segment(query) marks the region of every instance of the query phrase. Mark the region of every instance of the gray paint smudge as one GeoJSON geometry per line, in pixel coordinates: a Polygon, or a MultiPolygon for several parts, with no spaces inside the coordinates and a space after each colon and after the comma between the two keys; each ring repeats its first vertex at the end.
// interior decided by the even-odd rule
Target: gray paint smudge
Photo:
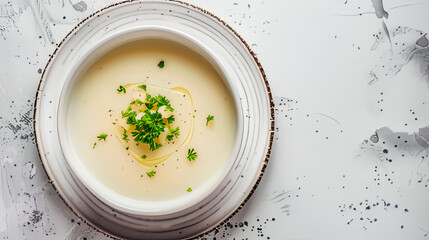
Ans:
{"type": "Polygon", "coordinates": [[[21,125],[14,125],[11,123],[9,123],[6,127],[13,131],[14,135],[15,134],[20,130],[21,130],[21,125]]]}
{"type": "Polygon", "coordinates": [[[425,126],[427,127],[420,128],[418,132],[409,133],[407,132],[395,132],[387,127],[383,127],[375,131],[375,132],[369,139],[364,141],[361,145],[361,149],[365,151],[369,150],[375,153],[378,158],[382,161],[393,161],[388,155],[392,149],[397,149],[400,151],[407,152],[412,157],[416,157],[420,155],[424,150],[429,151],[429,126],[425,126]]]}
{"type": "Polygon", "coordinates": [[[2,4],[0,1],[0,24],[6,27],[1,32],[3,39],[7,39],[6,38],[5,32],[10,32],[10,27],[15,27],[17,30],[21,24],[21,21],[26,21],[21,19],[29,9],[34,17],[34,27],[40,29],[41,33],[45,34],[46,38],[51,42],[54,42],[53,36],[50,25],[54,21],[50,13],[47,9],[44,4],[50,4],[43,1],[38,0],[34,1],[16,0],[13,5],[9,4],[2,4]],[[11,22],[9,23],[4,21],[2,18],[7,19],[11,22]]]}
{"type": "Polygon", "coordinates": [[[416,45],[419,47],[423,48],[427,48],[429,43],[429,42],[426,36],[428,34],[424,34],[423,36],[416,41],[416,45]]]}
{"type": "Polygon", "coordinates": [[[75,10],[78,11],[82,12],[86,10],[87,10],[87,6],[86,2],[82,1],[78,1],[80,2],[73,3],[72,0],[69,0],[75,10]]]}
{"type": "Polygon", "coordinates": [[[54,42],[53,34],[51,30],[50,24],[53,20],[52,16],[51,15],[44,5],[43,1],[35,1],[35,3],[30,5],[32,6],[31,7],[35,16],[36,23],[40,26],[41,30],[46,34],[46,36],[51,43],[54,42]]]}
{"type": "MultiPolygon", "coordinates": [[[[391,47],[389,51],[382,54],[381,59],[385,59],[384,64],[380,66],[374,66],[379,69],[373,69],[372,72],[384,76],[395,75],[399,73],[405,65],[413,63],[419,65],[422,76],[429,85],[429,41],[426,34],[422,31],[407,27],[398,26],[390,35],[386,34],[391,47]]],[[[381,31],[377,34],[374,34],[375,40],[371,50],[376,51],[381,45],[387,41],[381,31]]]]}
{"type": "Polygon", "coordinates": [[[378,143],[381,135],[382,137],[386,143],[394,143],[398,142],[397,139],[415,139],[416,144],[412,142],[406,142],[410,145],[414,145],[416,146],[418,145],[426,150],[429,146],[429,126],[425,126],[427,127],[420,128],[418,132],[410,133],[412,134],[405,132],[393,132],[390,128],[386,127],[381,128],[377,130],[373,136],[371,136],[370,140],[374,143],[378,143]]]}
{"type": "Polygon", "coordinates": [[[419,144],[420,145],[426,149],[428,149],[429,147],[429,126],[422,128],[420,128],[418,133],[415,135],[416,139],[416,140],[419,144]]]}
{"type": "Polygon", "coordinates": [[[326,114],[320,113],[315,113],[321,116],[323,116],[333,121],[339,125],[341,125],[341,123],[339,121],[332,117],[326,114]]]}
{"type": "MultiPolygon", "coordinates": [[[[373,4],[374,10],[375,8],[375,13],[378,18],[382,19],[383,17],[387,19],[389,15],[387,11],[384,9],[383,0],[371,0],[373,4]]],[[[388,38],[390,45],[391,51],[392,49],[392,43],[389,31],[383,19],[382,21],[382,26],[385,33],[388,38]]]]}
{"type": "Polygon", "coordinates": [[[429,142],[429,126],[422,128],[419,129],[418,135],[424,139],[425,141],[429,142]]]}
{"type": "Polygon", "coordinates": [[[28,162],[23,165],[23,177],[27,178],[31,180],[33,179],[37,172],[37,168],[33,163],[29,162],[28,162]]]}
{"type": "Polygon", "coordinates": [[[423,76],[426,77],[426,81],[427,81],[429,85],[429,53],[428,40],[426,36],[426,34],[425,34],[417,40],[414,45],[411,46],[407,49],[409,53],[407,58],[405,64],[409,63],[412,60],[416,61],[420,66],[421,73],[423,73],[423,76]]]}
{"type": "MultiPolygon", "coordinates": [[[[419,129],[414,132],[397,132],[393,131],[388,127],[383,127],[375,131],[375,133],[366,140],[364,140],[361,146],[362,152],[373,154],[381,161],[372,163],[375,165],[372,171],[374,183],[372,184],[368,183],[371,191],[378,189],[388,187],[390,185],[395,188],[393,184],[399,182],[399,184],[407,184],[414,189],[417,185],[429,190],[429,177],[428,173],[429,167],[429,125],[419,129]],[[409,180],[405,181],[404,177],[409,175],[409,180]]],[[[384,210],[393,209],[399,209],[398,204],[386,202],[382,198],[384,210]]],[[[361,202],[357,208],[356,204],[348,206],[348,209],[356,210],[362,214],[361,202]]],[[[370,210],[379,206],[379,200],[375,203],[367,206],[364,210],[370,210]]],[[[398,197],[400,198],[403,191],[403,187],[399,187],[397,191],[399,193],[398,197]]],[[[401,208],[405,213],[409,212],[407,207],[401,208]]],[[[366,216],[359,216],[359,220],[363,220],[366,216]]],[[[341,212],[348,210],[346,205],[341,212]]]]}
{"type": "Polygon", "coordinates": [[[382,23],[383,29],[386,34],[386,35],[388,38],[390,45],[391,49],[392,47],[392,43],[389,31],[383,19],[382,23]]]}
{"type": "Polygon", "coordinates": [[[95,230],[86,225],[79,223],[81,222],[76,222],[64,238],[64,240],[75,240],[90,239],[94,239],[99,233],[95,230]]]}
{"type": "Polygon", "coordinates": [[[373,4],[375,11],[376,16],[379,18],[383,18],[383,17],[387,19],[389,15],[387,11],[385,11],[383,3],[383,0],[371,0],[373,4]]]}
{"type": "MultiPolygon", "coordinates": [[[[298,197],[298,196],[295,189],[291,189],[293,190],[283,190],[279,193],[276,191],[271,194],[271,196],[268,196],[267,199],[268,200],[273,202],[273,204],[278,205],[280,213],[283,213],[287,215],[288,217],[290,214],[290,204],[287,202],[291,200],[291,198],[295,198],[298,197]]],[[[301,189],[300,187],[299,190],[301,189]]]]}
{"type": "Polygon", "coordinates": [[[23,12],[25,8],[24,3],[16,1],[18,2],[13,6],[4,2],[0,2],[0,18],[1,34],[4,40],[8,39],[7,38],[5,33],[7,33],[11,32],[11,28],[18,28],[17,26],[17,22],[19,17],[23,12]]]}
{"type": "Polygon", "coordinates": [[[378,81],[378,77],[377,77],[376,73],[375,73],[372,71],[370,71],[370,75],[371,79],[368,83],[369,86],[370,84],[370,86],[374,84],[374,83],[378,81]]]}
{"type": "Polygon", "coordinates": [[[293,191],[291,190],[287,190],[289,191],[285,191],[279,194],[278,194],[270,199],[271,200],[275,200],[281,197],[282,197],[287,194],[293,191]]]}
{"type": "MultiPolygon", "coordinates": [[[[35,139],[33,131],[33,120],[31,116],[34,111],[31,109],[19,114],[19,118],[14,118],[9,120],[1,119],[0,117],[0,129],[3,129],[0,133],[2,136],[2,142],[0,142],[0,146],[6,145],[13,140],[19,139],[24,141],[22,142],[33,142],[34,144],[35,139]],[[12,132],[7,133],[8,129],[12,132]],[[12,135],[9,134],[12,133],[12,135]]],[[[30,103],[28,107],[29,108],[33,106],[30,103]]]]}

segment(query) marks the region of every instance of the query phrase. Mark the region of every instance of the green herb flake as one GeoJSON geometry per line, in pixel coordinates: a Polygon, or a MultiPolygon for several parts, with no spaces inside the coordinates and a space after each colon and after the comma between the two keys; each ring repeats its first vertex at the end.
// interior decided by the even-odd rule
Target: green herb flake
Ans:
{"type": "Polygon", "coordinates": [[[123,130],[124,130],[123,134],[123,138],[121,138],[127,142],[129,141],[127,133],[127,131],[124,127],[123,130]]]}
{"type": "Polygon", "coordinates": [[[168,141],[172,141],[175,136],[176,138],[180,135],[179,131],[179,127],[174,128],[176,129],[170,127],[170,125],[168,128],[170,132],[171,133],[167,135],[167,137],[168,141]]]}
{"type": "MultiPolygon", "coordinates": [[[[124,111],[121,111],[122,117],[125,118],[123,117],[128,117],[129,116],[132,109],[131,104],[130,107],[129,105],[127,109],[124,113],[124,111]]],[[[133,102],[130,103],[133,104],[133,102]]]]}
{"type": "Polygon", "coordinates": [[[140,99],[136,99],[135,103],[136,102],[139,106],[140,104],[140,106],[144,104],[140,99]]]}
{"type": "Polygon", "coordinates": [[[197,153],[193,150],[195,149],[188,149],[188,155],[187,157],[189,161],[192,161],[196,159],[197,157],[197,153]]]}
{"type": "Polygon", "coordinates": [[[170,124],[174,122],[175,120],[174,115],[171,115],[171,116],[167,118],[167,122],[170,124]]]}
{"type": "Polygon", "coordinates": [[[149,178],[155,177],[154,176],[156,175],[156,171],[152,170],[153,171],[145,173],[149,176],[149,178]]]}
{"type": "Polygon", "coordinates": [[[106,134],[101,134],[97,136],[97,137],[99,141],[103,140],[106,141],[106,137],[109,135],[106,134]]]}
{"type": "Polygon", "coordinates": [[[120,92],[126,93],[126,90],[121,84],[117,90],[119,94],[120,93],[122,93],[120,92]]]}
{"type": "Polygon", "coordinates": [[[93,148],[95,148],[97,143],[95,142],[94,141],[93,148]]]}
{"type": "Polygon", "coordinates": [[[148,86],[144,85],[139,85],[138,87],[144,90],[145,91],[146,91],[146,87],[148,86]]]}
{"type": "Polygon", "coordinates": [[[148,157],[146,155],[141,155],[143,156],[140,158],[145,159],[148,157]]]}
{"type": "Polygon", "coordinates": [[[214,120],[214,116],[208,115],[209,116],[205,119],[208,120],[206,122],[206,126],[208,126],[209,122],[213,120],[214,120]]]}
{"type": "Polygon", "coordinates": [[[188,187],[187,192],[192,192],[192,188],[188,187]]]}
{"type": "Polygon", "coordinates": [[[159,62],[158,65],[159,68],[164,68],[165,62],[163,60],[159,62]]]}

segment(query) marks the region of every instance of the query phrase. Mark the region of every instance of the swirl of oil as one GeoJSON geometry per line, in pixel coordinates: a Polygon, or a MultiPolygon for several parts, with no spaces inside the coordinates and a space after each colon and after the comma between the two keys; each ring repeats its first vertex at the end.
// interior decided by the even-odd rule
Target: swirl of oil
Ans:
{"type": "MultiPolygon", "coordinates": [[[[122,145],[126,150],[132,158],[133,158],[139,163],[146,167],[152,167],[161,163],[168,159],[169,157],[180,149],[184,147],[189,144],[192,139],[194,128],[195,117],[192,117],[190,129],[184,141],[174,149],[168,153],[160,157],[154,158],[146,158],[144,159],[135,152],[130,149],[128,142],[124,140],[121,136],[122,135],[121,131],[127,128],[127,126],[123,126],[117,122],[112,124],[113,132],[117,139],[122,145]]],[[[181,93],[189,97],[191,105],[191,113],[194,114],[194,103],[191,95],[188,90],[182,87],[165,88],[153,85],[142,83],[132,83],[124,86],[125,89],[128,90],[134,86],[141,85],[143,84],[150,88],[168,90],[181,93]]],[[[138,88],[139,91],[145,92],[145,90],[138,88]]]]}

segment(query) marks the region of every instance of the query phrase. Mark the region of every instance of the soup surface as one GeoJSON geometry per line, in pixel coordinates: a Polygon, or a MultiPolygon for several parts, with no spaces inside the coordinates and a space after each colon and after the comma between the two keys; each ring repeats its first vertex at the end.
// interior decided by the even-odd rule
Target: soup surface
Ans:
{"type": "Polygon", "coordinates": [[[236,114],[233,99],[230,92],[217,72],[204,58],[186,47],[170,41],[155,39],[146,39],[125,44],[109,52],[96,61],[74,85],[70,96],[67,111],[67,127],[70,140],[79,159],[92,174],[102,183],[119,194],[136,200],[153,201],[167,200],[190,194],[214,176],[225,163],[231,152],[235,141],[236,129],[236,114]],[[158,123],[164,128],[158,132],[160,136],[151,139],[156,149],[140,138],[136,140],[139,135],[149,132],[147,128],[137,131],[141,125],[129,123],[142,122],[144,118],[158,112],[160,114],[158,123]],[[158,97],[168,100],[171,108],[161,107],[161,99],[156,104],[158,97]],[[132,120],[128,120],[130,111],[136,113],[132,120]]]}

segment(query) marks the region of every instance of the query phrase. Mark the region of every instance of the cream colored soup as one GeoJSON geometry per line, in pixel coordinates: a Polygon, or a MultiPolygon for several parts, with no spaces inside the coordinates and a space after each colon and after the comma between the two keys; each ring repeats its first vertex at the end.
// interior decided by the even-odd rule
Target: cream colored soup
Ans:
{"type": "MultiPolygon", "coordinates": [[[[147,201],[168,200],[192,193],[188,189],[197,189],[210,179],[225,163],[231,152],[235,141],[236,127],[236,115],[232,96],[215,69],[201,56],[185,47],[169,41],[152,39],[133,42],[119,47],[109,52],[92,65],[74,87],[71,94],[67,111],[67,126],[72,144],[80,159],[88,170],[109,188],[126,197],[147,201]],[[126,110],[130,102],[139,97],[142,101],[147,92],[154,96],[160,94],[168,98],[174,110],[173,114],[177,120],[171,126],[180,128],[180,135],[172,141],[166,141],[164,134],[160,140],[164,147],[152,152],[146,144],[137,145],[132,141],[127,142],[122,139],[123,128],[127,128],[126,119],[121,119],[121,111],[126,110]],[[188,149],[194,149],[198,156],[194,161],[187,160],[188,149]],[[125,86],[127,93],[117,93],[119,85],[125,86]],[[209,114],[215,117],[206,127],[206,118],[209,114]],[[106,141],[97,139],[98,134],[107,134],[106,141]],[[149,177],[146,173],[156,171],[155,176],[149,177]],[[165,64],[163,68],[157,66],[162,59],[165,64]],[[147,86],[146,91],[137,87],[143,84],[147,86]],[[146,155],[145,159],[140,157],[146,155]]],[[[128,138],[133,139],[128,128],[128,138]]]]}

